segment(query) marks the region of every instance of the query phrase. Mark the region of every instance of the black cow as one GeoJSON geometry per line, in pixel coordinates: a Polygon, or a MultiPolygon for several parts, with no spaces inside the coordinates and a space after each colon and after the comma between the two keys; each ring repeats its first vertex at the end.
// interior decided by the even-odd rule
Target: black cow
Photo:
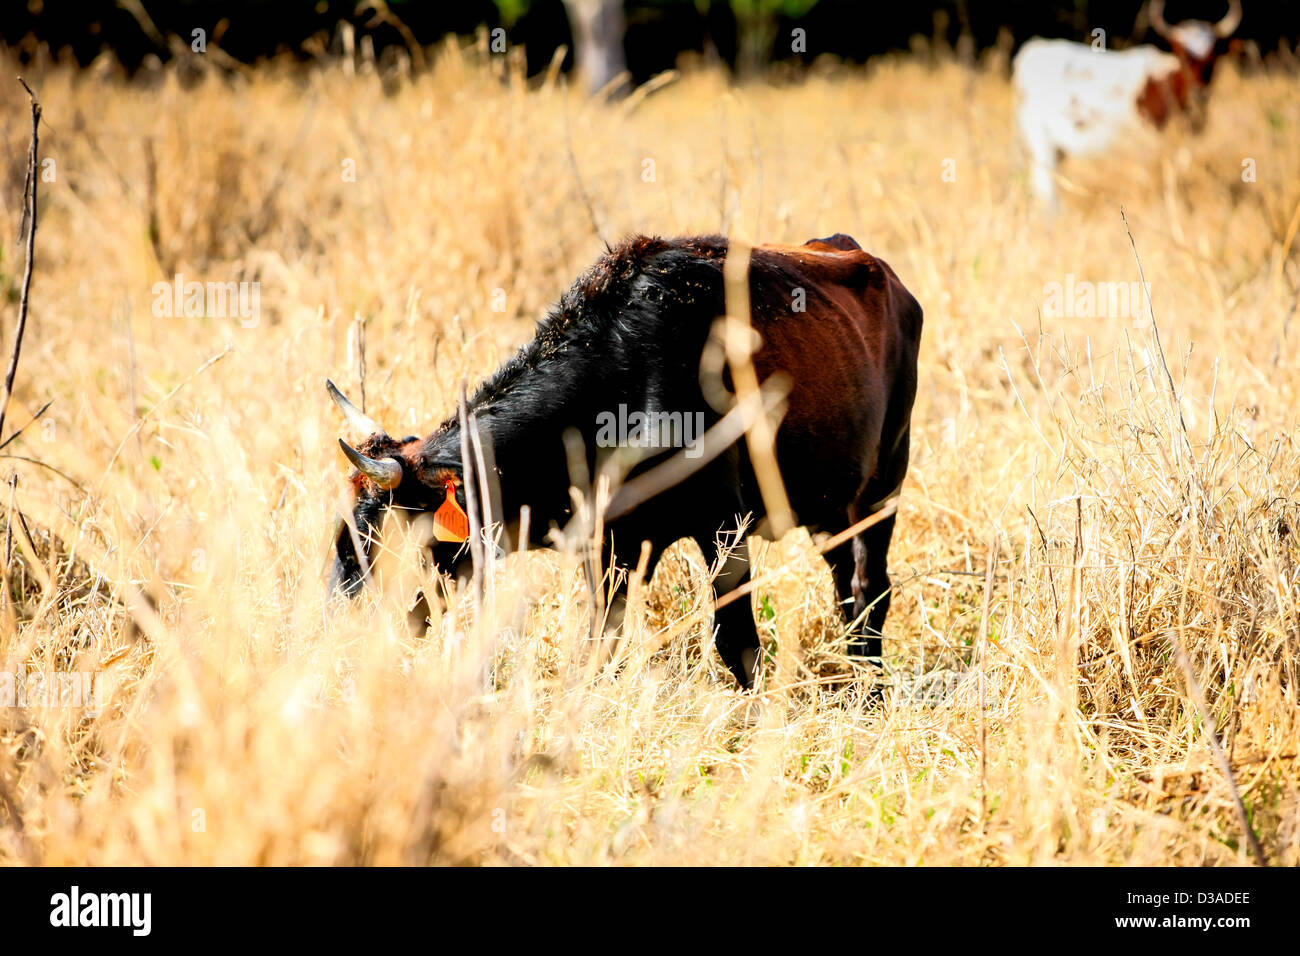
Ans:
{"type": "MultiPolygon", "coordinates": [[[[712,427],[722,415],[705,397],[717,394],[700,370],[714,321],[725,314],[723,269],[728,240],[717,236],[666,239],[637,236],[610,250],[567,291],[530,341],[467,401],[494,460],[502,516],[509,520],[529,506],[532,544],[542,544],[552,524],[563,526],[571,516],[570,474],[563,436],[571,428],[584,439],[591,470],[601,466],[601,430],[615,411],[666,412],[712,427]]],[[[763,244],[752,249],[748,276],[752,325],[762,339],[752,361],[759,381],[783,372],[790,388],[776,438],[776,458],[794,516],[810,529],[838,533],[883,507],[898,492],[907,468],[922,310],[888,265],[865,252],[848,236],[838,235],[797,246],[763,244]]],[[[334,397],[368,437],[355,449],[342,445],[355,466],[353,528],[344,527],[336,540],[333,587],[350,596],[361,588],[386,507],[433,513],[441,542],[432,549],[440,570],[450,571],[466,556],[458,543],[465,535],[461,428],[454,414],[427,438],[394,440],[329,387],[334,397]]],[[[761,522],[766,512],[745,441],[737,441],[674,486],[609,523],[607,557],[623,566],[637,563],[643,541],[650,541],[649,575],[665,548],[683,537],[695,539],[709,563],[718,554],[717,533],[746,514],[761,522]]],[[[852,602],[850,649],[878,660],[890,593],[885,561],[895,521],[891,514],[827,554],[842,603],[852,602]]],[[[750,686],[759,657],[757,632],[747,599],[718,610],[716,648],[741,685],[750,686]]],[[[715,583],[719,596],[749,580],[748,561],[737,554],[715,583]]]]}

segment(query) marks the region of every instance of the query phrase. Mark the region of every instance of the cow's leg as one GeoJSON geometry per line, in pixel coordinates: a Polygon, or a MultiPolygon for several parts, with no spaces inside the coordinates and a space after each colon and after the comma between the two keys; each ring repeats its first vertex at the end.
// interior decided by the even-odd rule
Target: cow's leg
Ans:
{"type": "MultiPolygon", "coordinates": [[[[716,647],[722,660],[744,689],[753,687],[760,659],[760,643],[752,610],[750,595],[744,594],[715,610],[716,647]]],[[[750,581],[750,567],[748,542],[742,541],[730,550],[714,582],[715,603],[720,601],[727,595],[750,581]]],[[[710,568],[718,558],[720,551],[715,532],[693,535],[710,568]]]]}
{"type": "Polygon", "coordinates": [[[1054,176],[1056,166],[1055,155],[1045,158],[1035,155],[1032,160],[1031,171],[1031,180],[1033,191],[1042,204],[1044,213],[1049,218],[1056,216],[1059,211],[1059,203],[1054,176]]]}
{"type": "MultiPolygon", "coordinates": [[[[888,552],[897,516],[892,513],[854,536],[825,556],[832,568],[839,598],[853,627],[848,639],[849,652],[881,665],[883,625],[889,609],[891,585],[887,570],[888,552]]],[[[907,469],[910,443],[908,431],[905,426],[888,455],[846,516],[850,527],[863,518],[880,512],[899,491],[907,469]]]]}
{"type": "MultiPolygon", "coordinates": [[[[882,654],[882,631],[889,607],[891,582],[887,572],[887,557],[896,517],[891,514],[838,547],[826,555],[832,567],[839,597],[849,622],[853,625],[848,642],[849,654],[864,657],[879,665],[882,654]]],[[[849,516],[853,521],[860,520],[855,509],[849,516]]]]}
{"type": "Polygon", "coordinates": [[[852,648],[861,641],[854,634],[865,625],[857,620],[865,603],[860,607],[858,601],[858,589],[854,589],[856,565],[854,551],[856,539],[850,539],[832,550],[827,552],[824,556],[831,569],[841,613],[847,627],[849,627],[848,642],[852,653],[859,653],[852,648]]]}
{"type": "MultiPolygon", "coordinates": [[[[714,611],[714,626],[717,635],[715,643],[720,657],[743,688],[750,689],[758,668],[760,646],[749,595],[745,594],[714,611]]],[[[743,541],[730,549],[713,583],[715,602],[750,581],[750,566],[747,542],[743,541]]],[[[619,561],[628,572],[618,587],[605,631],[608,636],[615,629],[614,614],[618,613],[620,625],[631,570],[640,560],[639,550],[636,555],[637,561],[621,561],[622,554],[615,558],[609,551],[607,560],[619,561]]],[[[707,567],[712,568],[721,553],[715,531],[684,534],[697,542],[707,567]]],[[[646,565],[644,583],[649,584],[665,550],[652,542],[646,565]]],[[[660,529],[661,540],[676,540],[675,536],[660,529]]],[[[636,540],[636,535],[628,534],[624,529],[626,540],[636,540]]]]}
{"type": "Polygon", "coordinates": [[[1028,102],[1022,109],[1020,120],[1022,139],[1029,153],[1031,187],[1035,196],[1043,206],[1045,214],[1053,218],[1059,210],[1055,174],[1058,163],[1058,147],[1028,102]]]}

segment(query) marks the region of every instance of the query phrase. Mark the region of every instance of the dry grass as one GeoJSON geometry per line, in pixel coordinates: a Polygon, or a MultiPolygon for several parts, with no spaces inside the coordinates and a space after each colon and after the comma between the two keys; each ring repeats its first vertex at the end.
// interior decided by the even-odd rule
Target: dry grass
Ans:
{"type": "MultiPolygon", "coordinates": [[[[17,427],[50,398],[48,416],[5,450],[58,468],[5,458],[19,476],[14,508],[61,540],[34,550],[87,563],[32,572],[20,546],[0,634],[5,669],[103,671],[106,690],[100,712],[38,703],[0,709],[0,861],[39,863],[559,863],[1230,864],[1250,861],[1231,796],[1173,653],[1184,646],[1228,753],[1236,786],[1271,862],[1300,864],[1300,598],[1295,291],[1300,280],[1300,97],[1295,76],[1222,74],[1205,136],[1170,135],[1098,161],[1067,163],[1066,213],[1048,225],[1032,212],[1012,136],[1010,88],[1001,72],[885,59],[870,70],[824,69],[800,84],[729,87],[719,74],[690,74],[647,98],[606,107],[445,49],[431,73],[384,96],[377,76],[261,68],[246,80],[135,88],[100,73],[29,71],[49,124],[42,142],[58,173],[43,189],[33,313],[10,421],[17,427]],[[423,574],[395,536],[384,590],[328,617],[322,587],[327,540],[345,469],[324,377],[359,394],[354,317],[365,320],[367,410],[397,434],[426,430],[451,411],[461,376],[480,377],[528,337],[541,311],[601,249],[602,233],[740,231],[761,241],[796,241],[844,230],[892,264],[927,310],[911,467],[891,558],[896,590],[888,626],[889,688],[877,707],[846,683],[827,576],[797,531],[765,560],[792,560],[763,609],[777,636],[761,694],[738,694],[708,646],[699,552],[683,548],[653,582],[614,667],[589,650],[585,593],[573,556],[512,556],[477,624],[463,599],[424,636],[406,630],[403,583],[423,574]],[[1179,400],[1172,401],[1148,317],[1057,318],[1042,314],[1046,282],[1137,280],[1119,203],[1131,222],[1179,400]],[[260,281],[261,321],[154,315],[152,285],[179,272],[191,281],[260,281]],[[984,564],[993,541],[997,554],[984,622],[984,564]],[[1242,157],[1256,159],[1257,183],[1241,182],[1242,157]]],[[[2,100],[4,330],[13,328],[27,100],[15,83],[2,100]]]]}

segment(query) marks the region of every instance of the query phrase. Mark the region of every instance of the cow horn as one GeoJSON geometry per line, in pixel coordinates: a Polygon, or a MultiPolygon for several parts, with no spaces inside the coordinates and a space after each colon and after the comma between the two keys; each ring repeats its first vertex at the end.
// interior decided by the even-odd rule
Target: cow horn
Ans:
{"type": "Polygon", "coordinates": [[[1237,30],[1242,18],[1242,11],[1240,0],[1230,0],[1228,13],[1214,26],[1215,35],[1221,38],[1229,37],[1237,30]]]}
{"type": "Polygon", "coordinates": [[[1167,37],[1170,29],[1163,16],[1164,0],[1151,0],[1148,15],[1152,29],[1161,36],[1167,37]]]}
{"type": "Polygon", "coordinates": [[[350,425],[359,431],[367,435],[378,434],[386,434],[383,428],[349,401],[328,378],[325,383],[330,396],[342,412],[350,425]]]}
{"type": "Polygon", "coordinates": [[[394,488],[400,483],[403,474],[401,465],[393,458],[372,459],[355,450],[340,438],[339,443],[345,455],[358,470],[382,489],[387,490],[394,488]]]}

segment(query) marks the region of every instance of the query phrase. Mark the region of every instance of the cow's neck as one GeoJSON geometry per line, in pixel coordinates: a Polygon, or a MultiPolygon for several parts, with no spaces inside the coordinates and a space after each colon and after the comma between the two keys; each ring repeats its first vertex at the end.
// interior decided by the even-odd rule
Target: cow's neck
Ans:
{"type": "MultiPolygon", "coordinates": [[[[621,389],[626,377],[611,373],[622,366],[606,349],[574,347],[562,354],[533,362],[526,352],[514,360],[519,366],[509,368],[472,397],[469,409],[478,421],[480,432],[490,437],[490,455],[500,482],[501,517],[508,522],[517,520],[521,506],[530,507],[532,527],[537,534],[543,534],[552,521],[562,526],[567,521],[570,504],[569,468],[564,441],[566,431],[575,430],[582,436],[589,453],[593,449],[597,413],[627,400],[621,389]],[[601,356],[601,363],[583,353],[601,356]]],[[[460,460],[460,428],[452,422],[438,439],[444,456],[460,460]]]]}

